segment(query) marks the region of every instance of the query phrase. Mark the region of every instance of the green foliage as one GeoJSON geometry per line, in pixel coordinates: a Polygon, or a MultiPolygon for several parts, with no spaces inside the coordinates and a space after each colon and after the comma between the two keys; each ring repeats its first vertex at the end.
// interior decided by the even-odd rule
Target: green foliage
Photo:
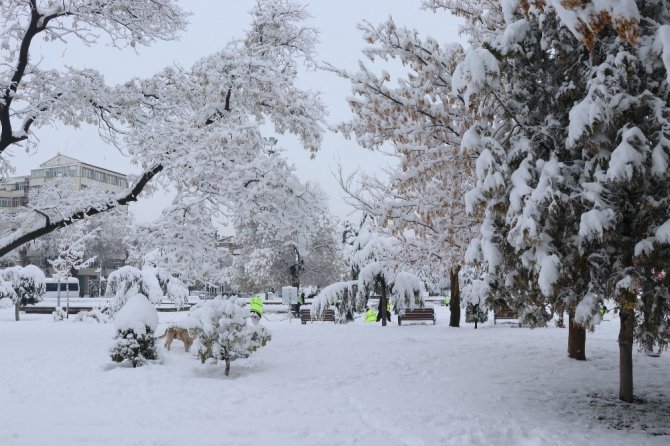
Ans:
{"type": "Polygon", "coordinates": [[[133,329],[117,330],[116,343],[110,350],[111,359],[115,362],[122,362],[128,359],[134,368],[146,364],[148,361],[157,359],[158,355],[155,344],[154,332],[150,327],[146,326],[146,334],[137,334],[133,329]]]}

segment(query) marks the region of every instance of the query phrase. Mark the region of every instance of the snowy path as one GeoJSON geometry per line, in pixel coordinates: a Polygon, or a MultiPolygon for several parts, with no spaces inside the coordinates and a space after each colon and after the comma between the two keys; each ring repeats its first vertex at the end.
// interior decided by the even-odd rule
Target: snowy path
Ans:
{"type": "MultiPolygon", "coordinates": [[[[114,326],[79,323],[52,323],[48,316],[24,315],[25,321],[13,323],[11,311],[0,311],[0,383],[0,445],[413,445],[667,445],[670,437],[610,429],[597,419],[599,407],[590,405],[590,395],[616,396],[618,375],[617,322],[606,323],[587,339],[587,362],[569,361],[565,354],[567,330],[552,329],[533,330],[487,325],[476,331],[468,324],[459,329],[448,328],[446,310],[438,307],[438,325],[390,326],[386,328],[358,323],[346,326],[318,323],[306,325],[283,320],[263,321],[273,330],[273,341],[251,358],[234,362],[228,379],[221,367],[203,366],[176,341],[162,364],[133,369],[113,366],[107,354],[114,326]]],[[[652,358],[635,354],[636,395],[670,401],[670,357],[652,358]]],[[[184,313],[160,314],[163,324],[184,317],[184,313]]],[[[670,434],[670,418],[663,427],[670,434]]]]}

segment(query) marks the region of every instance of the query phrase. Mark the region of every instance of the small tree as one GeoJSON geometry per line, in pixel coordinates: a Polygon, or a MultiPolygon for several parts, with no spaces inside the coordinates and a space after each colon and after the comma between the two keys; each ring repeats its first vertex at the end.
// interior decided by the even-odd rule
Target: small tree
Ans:
{"type": "Polygon", "coordinates": [[[190,317],[194,326],[190,331],[193,337],[199,340],[200,346],[197,353],[202,363],[209,362],[216,363],[220,360],[225,360],[225,375],[229,376],[230,362],[239,358],[246,358],[271,340],[271,332],[261,325],[257,326],[249,322],[250,313],[248,309],[241,307],[234,298],[228,299],[219,297],[192,310],[190,317]]]}
{"type": "Polygon", "coordinates": [[[10,282],[14,292],[15,320],[20,321],[19,310],[21,306],[35,304],[42,300],[45,293],[45,277],[43,272],[37,267],[33,265],[29,265],[25,267],[17,266],[5,269],[2,273],[2,277],[5,281],[10,282]]]}
{"type": "Polygon", "coordinates": [[[112,360],[116,362],[130,361],[133,367],[144,365],[147,361],[157,359],[158,355],[154,336],[158,323],[158,315],[156,310],[143,294],[135,294],[128,300],[115,317],[115,325],[117,330],[116,343],[110,350],[112,360]]]}
{"type": "MultiPolygon", "coordinates": [[[[95,256],[84,260],[85,249],[87,241],[92,240],[97,232],[97,228],[89,232],[83,222],[78,222],[59,231],[58,236],[58,253],[56,258],[48,260],[54,271],[54,275],[58,280],[58,284],[63,280],[66,284],[66,292],[68,307],[69,307],[70,278],[73,270],[77,271],[81,269],[90,266],[95,260],[95,256]]],[[[60,307],[60,292],[59,290],[57,306],[60,307]]]]}
{"type": "Polygon", "coordinates": [[[120,310],[124,305],[129,297],[139,292],[146,296],[152,304],[158,304],[165,298],[176,304],[179,308],[188,301],[188,289],[180,280],[153,267],[146,267],[141,270],[131,266],[123,266],[109,275],[106,292],[106,297],[115,299],[110,308],[113,313],[120,310]]]}

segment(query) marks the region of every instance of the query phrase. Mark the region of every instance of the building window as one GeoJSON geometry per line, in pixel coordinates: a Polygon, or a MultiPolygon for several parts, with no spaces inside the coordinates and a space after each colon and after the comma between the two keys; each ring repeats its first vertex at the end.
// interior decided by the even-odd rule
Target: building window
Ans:
{"type": "Polygon", "coordinates": [[[0,198],[0,207],[10,207],[12,206],[12,202],[11,198],[0,198]]]}

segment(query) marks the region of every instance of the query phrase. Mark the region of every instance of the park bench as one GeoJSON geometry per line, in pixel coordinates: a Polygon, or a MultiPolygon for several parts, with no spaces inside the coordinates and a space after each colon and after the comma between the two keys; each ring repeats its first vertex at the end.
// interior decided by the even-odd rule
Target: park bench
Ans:
{"type": "Polygon", "coordinates": [[[335,313],[333,309],[325,309],[323,313],[323,319],[316,318],[312,318],[311,312],[310,308],[301,308],[300,313],[300,319],[302,324],[306,324],[308,322],[320,321],[331,322],[335,322],[335,313]]]}
{"type": "Polygon", "coordinates": [[[496,324],[498,320],[518,320],[518,311],[508,308],[504,308],[502,309],[498,309],[494,310],[494,324],[496,324]]]}
{"type": "Polygon", "coordinates": [[[398,325],[402,325],[401,324],[403,320],[408,321],[432,321],[434,326],[436,322],[434,310],[433,308],[424,308],[422,309],[408,309],[401,311],[398,315],[398,325]]]}

